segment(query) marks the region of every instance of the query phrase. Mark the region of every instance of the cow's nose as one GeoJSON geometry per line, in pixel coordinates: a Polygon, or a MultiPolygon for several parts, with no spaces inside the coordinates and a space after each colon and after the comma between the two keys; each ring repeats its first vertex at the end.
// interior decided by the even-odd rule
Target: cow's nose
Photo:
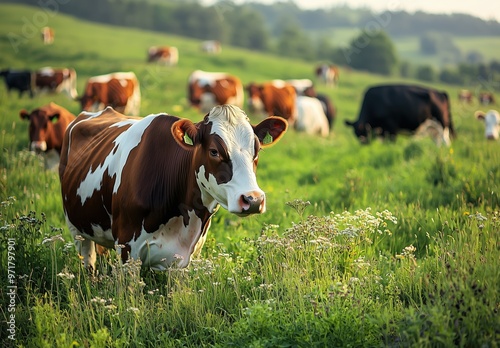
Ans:
{"type": "Polygon", "coordinates": [[[241,208],[241,214],[256,214],[265,212],[265,195],[261,192],[252,192],[250,193],[244,194],[240,196],[239,204],[241,208]]]}

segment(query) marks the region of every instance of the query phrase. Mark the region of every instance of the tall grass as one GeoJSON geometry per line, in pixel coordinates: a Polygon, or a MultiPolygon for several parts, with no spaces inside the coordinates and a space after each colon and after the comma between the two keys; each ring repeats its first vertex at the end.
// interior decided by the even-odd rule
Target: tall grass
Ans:
{"type": "MultiPolygon", "coordinates": [[[[157,273],[142,268],[136,260],[122,266],[113,250],[98,259],[98,275],[92,276],[83,269],[65,225],[57,173],[44,171],[41,158],[28,152],[27,124],[18,119],[19,109],[30,109],[53,101],[78,114],[78,104],[63,96],[43,95],[32,99],[10,95],[0,86],[0,254],[2,283],[8,279],[9,242],[14,244],[16,294],[15,301],[15,342],[2,324],[0,335],[3,346],[48,347],[160,346],[165,347],[234,346],[257,347],[389,346],[400,347],[473,346],[496,347],[500,341],[500,310],[499,177],[500,155],[497,143],[484,141],[482,125],[472,118],[477,105],[459,105],[453,87],[438,85],[452,96],[452,112],[458,135],[451,147],[436,147],[432,140],[399,137],[395,143],[375,142],[369,146],[361,146],[342,120],[355,118],[365,86],[395,79],[342,70],[340,86],[336,89],[318,88],[332,97],[339,111],[333,135],[324,140],[289,131],[279,144],[261,153],[257,177],[268,198],[268,213],[243,219],[221,209],[215,216],[202,255],[187,268],[157,273]]],[[[142,115],[165,111],[195,120],[202,117],[185,102],[187,76],[193,69],[222,70],[238,74],[244,83],[277,78],[312,78],[313,62],[302,62],[225,47],[221,56],[201,55],[196,41],[174,36],[90,24],[58,14],[50,20],[57,33],[55,45],[45,48],[35,37],[15,53],[8,41],[0,40],[0,65],[35,68],[69,64],[77,70],[79,91],[88,76],[119,70],[135,70],[143,87],[142,115]],[[145,64],[147,46],[164,43],[179,46],[180,66],[169,68],[145,64]]],[[[0,25],[5,32],[19,32],[23,17],[32,18],[37,8],[1,4],[0,25]]],[[[3,324],[10,319],[8,289],[2,285],[0,307],[3,324]]],[[[255,123],[259,116],[249,114],[255,123]]]]}

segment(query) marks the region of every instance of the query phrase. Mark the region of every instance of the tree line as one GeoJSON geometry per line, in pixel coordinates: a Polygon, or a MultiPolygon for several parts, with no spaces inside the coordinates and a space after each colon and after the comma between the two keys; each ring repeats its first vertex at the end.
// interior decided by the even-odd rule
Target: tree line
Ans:
{"type": "Polygon", "coordinates": [[[420,35],[422,52],[430,54],[443,45],[427,34],[431,31],[452,35],[500,35],[500,22],[486,21],[467,15],[437,15],[420,12],[411,15],[402,11],[398,11],[375,14],[367,9],[353,9],[343,6],[322,10],[301,10],[293,1],[281,2],[271,5],[253,3],[240,5],[224,0],[209,6],[202,6],[198,0],[158,0],[147,2],[135,0],[88,0],[84,1],[50,0],[18,0],[16,2],[51,9],[52,2],[58,5],[57,10],[82,19],[103,23],[137,28],[162,32],[199,39],[216,39],[225,44],[312,61],[327,61],[357,69],[385,75],[398,74],[405,77],[412,77],[426,81],[440,81],[448,83],[465,84],[483,75],[493,82],[500,81],[497,62],[484,63],[477,54],[471,57],[477,60],[438,72],[431,66],[412,67],[408,62],[400,61],[390,35],[420,35]],[[360,34],[345,47],[335,46],[327,36],[312,40],[308,31],[325,29],[334,27],[360,27],[360,34]]]}

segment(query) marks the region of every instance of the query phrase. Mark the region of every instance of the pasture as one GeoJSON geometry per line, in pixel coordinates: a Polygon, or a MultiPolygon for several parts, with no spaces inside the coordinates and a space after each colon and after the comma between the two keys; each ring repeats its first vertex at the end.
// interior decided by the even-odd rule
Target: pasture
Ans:
{"type": "MultiPolygon", "coordinates": [[[[7,93],[2,81],[0,88],[0,172],[1,346],[44,347],[233,347],[402,347],[496,346],[500,345],[500,143],[485,140],[483,125],[472,117],[477,106],[457,102],[458,87],[433,85],[450,93],[453,119],[458,136],[449,147],[438,147],[429,139],[400,136],[394,144],[377,141],[362,147],[343,121],[356,119],[363,92],[368,85],[401,80],[341,69],[339,86],[333,90],[318,85],[318,90],[331,96],[338,111],[332,135],[324,140],[290,130],[277,145],[260,153],[257,180],[267,195],[267,213],[242,219],[220,209],[214,218],[201,257],[185,269],[158,273],[140,269],[137,261],[121,266],[114,252],[99,258],[99,275],[91,278],[81,266],[64,220],[57,173],[44,171],[42,159],[28,152],[28,126],[19,117],[20,108],[30,110],[53,100],[78,115],[79,104],[63,95],[40,95],[32,99],[7,93]]],[[[239,76],[244,84],[278,78],[313,78],[314,63],[223,47],[221,55],[205,55],[199,51],[199,41],[169,35],[89,23],[39,8],[0,4],[0,67],[37,69],[45,66],[72,67],[77,71],[79,93],[88,77],[115,71],[134,71],[141,82],[142,96],[141,115],[165,112],[199,121],[202,115],[187,105],[186,79],[192,70],[225,71],[239,76]],[[145,63],[147,50],[151,45],[169,45],[179,47],[179,66],[168,67],[145,63]],[[54,45],[42,45],[36,23],[44,18],[55,31],[54,45]],[[28,27],[31,22],[37,33],[30,35],[28,27]]],[[[248,115],[256,124],[258,115],[248,115]]]]}

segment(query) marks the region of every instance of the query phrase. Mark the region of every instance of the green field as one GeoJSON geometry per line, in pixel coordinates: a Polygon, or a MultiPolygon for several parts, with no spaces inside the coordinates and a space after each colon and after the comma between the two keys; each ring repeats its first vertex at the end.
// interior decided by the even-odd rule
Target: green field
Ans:
{"type": "MultiPolygon", "coordinates": [[[[325,140],[290,130],[278,144],[259,155],[258,182],[267,195],[267,213],[242,219],[220,209],[214,219],[202,255],[186,269],[157,273],[142,269],[134,261],[122,267],[113,252],[99,259],[99,276],[91,277],[82,269],[64,220],[57,173],[44,171],[41,159],[28,152],[28,127],[19,117],[19,109],[31,109],[54,100],[77,115],[79,104],[60,94],[18,98],[0,86],[0,181],[1,337],[2,346],[37,347],[349,347],[474,347],[497,347],[500,343],[500,158],[499,143],[484,140],[484,128],[472,115],[480,106],[459,104],[456,97],[459,88],[434,84],[451,95],[453,120],[458,135],[451,147],[437,147],[431,140],[400,136],[394,144],[377,141],[362,147],[343,121],[355,119],[366,86],[395,79],[342,69],[338,88],[317,88],[332,97],[338,111],[333,133],[325,140]],[[12,279],[17,288],[12,298],[7,283],[12,279]]],[[[196,69],[230,72],[240,77],[244,84],[278,78],[313,78],[314,63],[226,47],[218,56],[206,56],[199,51],[199,41],[163,34],[94,24],[35,8],[0,4],[0,68],[74,67],[77,72],[79,93],[89,76],[116,71],[134,71],[141,82],[142,114],[166,112],[198,121],[202,116],[186,104],[186,84],[189,73],[196,69]],[[146,51],[150,45],[173,45],[179,48],[179,66],[170,68],[146,63],[146,51]],[[25,23],[42,24],[44,18],[56,32],[55,44],[43,47],[38,33],[30,35],[25,23]]],[[[249,115],[255,124],[258,116],[249,115]]]]}

